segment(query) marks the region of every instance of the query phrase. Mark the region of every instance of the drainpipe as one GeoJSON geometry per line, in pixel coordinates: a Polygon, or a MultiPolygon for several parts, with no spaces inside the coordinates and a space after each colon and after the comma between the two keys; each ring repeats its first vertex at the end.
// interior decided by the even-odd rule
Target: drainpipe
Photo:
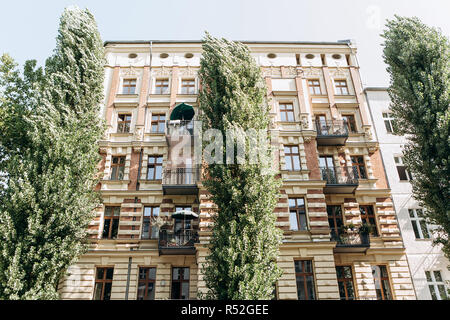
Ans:
{"type": "Polygon", "coordinates": [[[136,190],[138,191],[140,188],[140,181],[139,183],[141,168],[142,164],[142,160],[143,150],[142,148],[140,149],[139,160],[138,171],[137,175],[136,190]]]}
{"type": "Polygon", "coordinates": [[[130,281],[131,267],[132,261],[132,257],[129,257],[128,265],[127,280],[126,285],[125,300],[128,300],[129,291],[130,281]]]}

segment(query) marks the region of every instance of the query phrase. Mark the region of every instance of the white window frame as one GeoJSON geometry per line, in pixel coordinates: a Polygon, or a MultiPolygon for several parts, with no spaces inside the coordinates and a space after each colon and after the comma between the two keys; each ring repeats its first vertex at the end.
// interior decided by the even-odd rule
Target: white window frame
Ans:
{"type": "Polygon", "coordinates": [[[412,226],[413,225],[415,224],[418,231],[420,237],[418,239],[416,236],[414,231],[414,227],[413,226],[413,231],[415,238],[415,239],[426,240],[431,239],[432,237],[432,231],[430,227],[430,225],[425,222],[426,229],[428,233],[428,238],[424,237],[421,224],[420,223],[422,220],[425,221],[425,218],[419,216],[419,215],[416,210],[424,210],[420,208],[409,208],[408,211],[409,218],[411,222],[412,226]],[[413,212],[414,217],[411,217],[410,211],[411,212],[413,212]]]}
{"type": "Polygon", "coordinates": [[[403,161],[403,156],[401,155],[394,155],[394,162],[396,167],[399,179],[399,181],[404,181],[404,182],[413,180],[412,179],[412,176],[408,169],[407,168],[403,161]],[[405,171],[407,178],[408,179],[404,180],[400,179],[400,175],[398,172],[398,167],[401,166],[405,167],[405,171]]]}
{"type": "Polygon", "coordinates": [[[392,118],[392,113],[389,111],[384,111],[386,112],[382,112],[383,124],[384,122],[386,133],[389,134],[395,134],[393,123],[394,120],[395,122],[395,118],[393,116],[392,118]],[[391,130],[390,133],[386,127],[386,121],[388,121],[391,130]],[[386,114],[386,118],[385,116],[386,114]]]}
{"type": "Polygon", "coordinates": [[[442,272],[439,270],[427,270],[426,272],[425,270],[425,275],[427,283],[428,288],[430,291],[430,295],[433,297],[430,286],[432,286],[437,299],[438,300],[442,300],[448,298],[446,297],[441,297],[438,287],[440,285],[444,286],[444,290],[447,295],[447,287],[444,280],[443,281],[442,272]],[[437,281],[434,272],[439,272],[442,281],[437,281]],[[428,280],[427,273],[429,273],[432,280],[430,283],[428,280]]]}

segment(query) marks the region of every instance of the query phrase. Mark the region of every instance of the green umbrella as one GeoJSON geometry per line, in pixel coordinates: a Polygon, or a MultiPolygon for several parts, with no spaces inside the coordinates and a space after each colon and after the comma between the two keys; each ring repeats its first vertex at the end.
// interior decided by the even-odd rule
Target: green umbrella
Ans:
{"type": "Polygon", "coordinates": [[[170,116],[170,120],[191,120],[194,116],[195,112],[192,106],[184,103],[180,104],[174,108],[170,116]]]}

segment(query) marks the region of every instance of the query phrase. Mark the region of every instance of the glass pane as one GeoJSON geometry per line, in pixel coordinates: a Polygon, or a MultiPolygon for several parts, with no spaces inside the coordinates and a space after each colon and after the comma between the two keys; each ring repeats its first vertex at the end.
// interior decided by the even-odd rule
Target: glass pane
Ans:
{"type": "Polygon", "coordinates": [[[305,262],[304,260],[305,272],[310,273],[312,272],[312,261],[308,260],[306,260],[305,262]]]}
{"type": "Polygon", "coordinates": [[[392,299],[390,290],[389,281],[387,280],[382,280],[383,285],[384,297],[385,300],[390,300],[392,299]]]}
{"type": "Polygon", "coordinates": [[[306,215],[304,213],[300,213],[302,214],[299,214],[300,222],[300,230],[307,230],[307,224],[306,215]]]}
{"type": "Polygon", "coordinates": [[[435,281],[437,282],[441,282],[442,280],[441,274],[440,271],[434,271],[433,274],[434,272],[435,281]]]}
{"type": "Polygon", "coordinates": [[[148,159],[148,163],[152,164],[155,163],[155,157],[149,157],[148,159]]]}
{"type": "Polygon", "coordinates": [[[120,216],[120,207],[114,207],[113,212],[114,210],[114,216],[120,216]]]}
{"type": "Polygon", "coordinates": [[[301,300],[306,300],[305,286],[303,277],[297,277],[297,291],[298,299],[301,300]]]}
{"type": "Polygon", "coordinates": [[[294,114],[291,112],[289,112],[287,113],[288,117],[288,121],[294,121],[294,114]]]}
{"type": "Polygon", "coordinates": [[[145,300],[154,300],[155,292],[155,284],[151,282],[149,284],[148,282],[147,295],[147,299],[145,300]]]}
{"type": "Polygon", "coordinates": [[[438,300],[435,290],[434,286],[433,285],[429,285],[430,295],[431,293],[432,299],[433,300],[438,300]]]}
{"type": "Polygon", "coordinates": [[[117,179],[120,180],[122,180],[124,176],[124,166],[120,166],[122,167],[119,167],[118,175],[117,179]]]}
{"type": "Polygon", "coordinates": [[[311,300],[315,300],[315,296],[314,281],[312,276],[307,276],[307,281],[308,299],[311,300]]]}
{"type": "Polygon", "coordinates": [[[348,281],[350,282],[346,282],[347,286],[347,292],[348,300],[354,300],[355,296],[353,285],[353,281],[348,281]]]}
{"type": "Polygon", "coordinates": [[[344,273],[343,268],[345,267],[337,266],[336,267],[336,272],[337,278],[342,278],[344,277],[344,273]]]}
{"type": "Polygon", "coordinates": [[[414,214],[414,210],[412,209],[408,209],[409,215],[411,217],[415,217],[414,214]]]}
{"type": "Polygon", "coordinates": [[[160,207],[159,209],[159,207],[153,207],[153,216],[159,216],[160,207]]]}
{"type": "Polygon", "coordinates": [[[301,273],[303,270],[302,261],[296,261],[294,262],[295,266],[295,272],[297,273],[301,273]]]}
{"type": "Polygon", "coordinates": [[[152,208],[153,207],[144,207],[144,216],[150,217],[151,216],[152,208]]]}
{"type": "Polygon", "coordinates": [[[351,267],[347,266],[345,266],[344,268],[343,266],[344,276],[344,277],[348,279],[352,279],[352,274],[351,267]]]}
{"type": "Polygon", "coordinates": [[[112,167],[111,179],[113,180],[117,179],[117,167],[115,166],[116,167],[112,167]]]}
{"type": "Polygon", "coordinates": [[[180,282],[172,282],[171,295],[171,299],[180,299],[180,282]]]}
{"type": "Polygon", "coordinates": [[[155,175],[155,179],[161,179],[162,177],[162,166],[156,166],[155,168],[156,170],[155,175]]]}
{"type": "Polygon", "coordinates": [[[112,268],[107,268],[106,273],[106,278],[107,280],[111,280],[113,279],[113,275],[114,269],[112,268]]]}
{"type": "Polygon", "coordinates": [[[138,288],[138,293],[137,300],[144,300],[145,294],[145,283],[139,283],[138,288]]]}
{"type": "Polygon", "coordinates": [[[294,170],[300,170],[300,163],[299,156],[293,156],[294,170]]]}
{"type": "Polygon", "coordinates": [[[429,238],[429,235],[427,225],[425,221],[426,220],[421,219],[420,222],[422,234],[423,234],[424,238],[429,238]]]}
{"type": "Polygon", "coordinates": [[[103,286],[103,284],[101,283],[97,283],[95,284],[94,295],[94,300],[100,300],[101,298],[101,294],[103,286]]]}
{"type": "Polygon", "coordinates": [[[143,280],[146,279],[147,269],[148,268],[140,268],[139,271],[139,280],[143,280]]]}
{"type": "Polygon", "coordinates": [[[282,121],[286,121],[286,113],[285,112],[281,112],[280,115],[280,120],[282,121]]]}
{"type": "Polygon", "coordinates": [[[175,280],[179,280],[180,278],[180,268],[173,268],[172,273],[172,279],[175,280]]]}
{"type": "Polygon", "coordinates": [[[189,283],[187,282],[182,282],[182,286],[181,299],[189,299],[189,283]]]}
{"type": "Polygon", "coordinates": [[[183,279],[185,280],[189,280],[190,276],[190,269],[188,268],[183,268],[183,279]]]}
{"type": "Polygon", "coordinates": [[[411,220],[414,232],[416,239],[420,239],[422,238],[419,232],[417,224],[418,223],[417,220],[411,220]]]}
{"type": "Polygon", "coordinates": [[[425,271],[426,278],[428,282],[432,282],[432,279],[430,271],[425,271]]]}
{"type": "Polygon", "coordinates": [[[388,277],[388,275],[387,270],[385,266],[380,266],[381,276],[384,277],[388,277]]]}
{"type": "Polygon", "coordinates": [[[446,289],[445,291],[445,286],[443,285],[438,285],[439,295],[440,293],[440,299],[443,300],[447,298],[446,289]]]}
{"type": "Polygon", "coordinates": [[[296,211],[291,211],[290,214],[290,220],[289,218],[290,224],[290,230],[297,231],[298,231],[298,229],[297,216],[296,211]]]}
{"type": "Polygon", "coordinates": [[[287,154],[291,153],[290,147],[284,147],[284,153],[287,154]]]}
{"type": "Polygon", "coordinates": [[[346,300],[346,298],[345,287],[344,282],[340,281],[341,282],[338,282],[339,291],[340,299],[342,300],[346,300]]]}
{"type": "Polygon", "coordinates": [[[154,179],[154,167],[149,167],[148,170],[147,175],[147,179],[151,180],[154,179]]]}
{"type": "Polygon", "coordinates": [[[98,280],[102,280],[104,276],[104,268],[98,268],[97,271],[96,279],[98,280]]]}
{"type": "Polygon", "coordinates": [[[293,146],[291,147],[292,153],[297,154],[298,154],[298,147],[297,146],[293,146]]]}
{"type": "Polygon", "coordinates": [[[288,199],[289,205],[290,208],[295,207],[296,207],[296,199],[288,199]]]}
{"type": "Polygon", "coordinates": [[[111,290],[112,284],[111,282],[103,284],[105,285],[105,286],[103,298],[103,300],[110,300],[111,296],[111,290]]]}
{"type": "Polygon", "coordinates": [[[143,239],[148,239],[150,235],[150,221],[147,219],[143,221],[142,236],[143,239]]]}
{"type": "Polygon", "coordinates": [[[149,274],[148,278],[152,280],[155,280],[156,278],[156,268],[149,268],[149,274]]]}
{"type": "Polygon", "coordinates": [[[104,225],[102,237],[104,238],[108,238],[109,234],[110,227],[111,221],[110,219],[105,219],[104,221],[104,225]]]}
{"type": "Polygon", "coordinates": [[[291,160],[292,161],[290,156],[285,156],[285,169],[288,170],[292,170],[292,164],[291,160]]]}
{"type": "Polygon", "coordinates": [[[113,223],[111,233],[111,238],[113,238],[113,239],[117,237],[119,221],[119,219],[113,219],[113,223]]]}

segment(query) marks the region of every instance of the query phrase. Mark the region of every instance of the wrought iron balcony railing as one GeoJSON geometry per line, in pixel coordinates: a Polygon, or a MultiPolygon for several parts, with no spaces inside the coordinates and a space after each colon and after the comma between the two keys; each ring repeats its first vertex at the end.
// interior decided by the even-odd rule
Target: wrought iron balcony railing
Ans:
{"type": "Polygon", "coordinates": [[[365,233],[357,233],[359,232],[350,233],[344,232],[346,233],[337,233],[334,229],[333,231],[332,229],[331,236],[332,241],[336,241],[337,243],[337,247],[369,247],[370,245],[370,239],[369,234],[365,233]]]}
{"type": "Polygon", "coordinates": [[[358,184],[358,176],[354,167],[336,167],[332,168],[324,167],[320,167],[322,178],[324,180],[330,185],[354,185],[358,184]]]}
{"type": "Polygon", "coordinates": [[[165,185],[193,185],[197,183],[200,179],[200,174],[201,172],[200,167],[187,168],[184,167],[180,168],[167,168],[163,171],[162,184],[165,185]]]}
{"type": "Polygon", "coordinates": [[[194,248],[194,244],[199,242],[198,232],[195,230],[182,230],[175,232],[171,230],[161,230],[159,233],[159,241],[158,245],[160,250],[169,249],[190,249],[194,248]]]}
{"type": "Polygon", "coordinates": [[[325,121],[321,120],[317,120],[316,123],[316,128],[318,137],[322,136],[323,137],[344,136],[348,136],[348,128],[346,124],[343,120],[327,120],[325,121]]]}

